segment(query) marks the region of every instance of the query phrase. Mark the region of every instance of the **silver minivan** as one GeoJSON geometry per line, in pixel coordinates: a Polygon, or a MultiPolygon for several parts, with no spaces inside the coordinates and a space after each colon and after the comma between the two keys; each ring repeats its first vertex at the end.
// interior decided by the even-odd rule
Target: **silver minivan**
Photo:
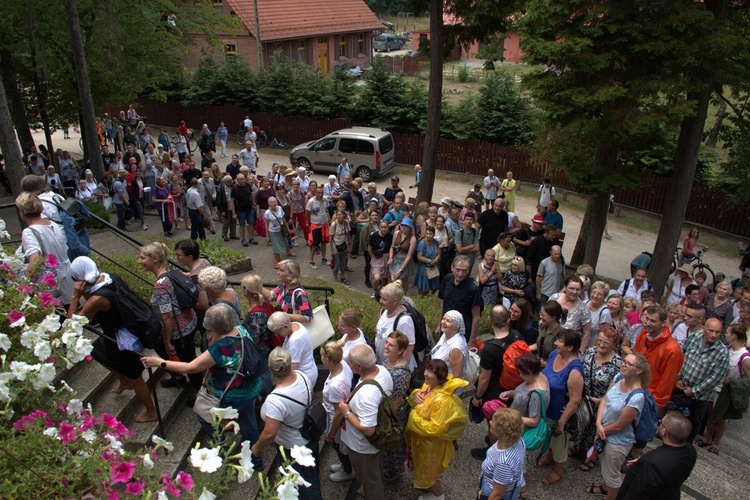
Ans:
{"type": "Polygon", "coordinates": [[[396,164],[394,143],[392,135],[387,131],[375,128],[363,127],[352,127],[333,132],[317,140],[301,144],[293,148],[289,155],[290,161],[296,160],[300,166],[318,173],[335,174],[343,156],[352,167],[353,177],[361,177],[364,182],[369,182],[375,178],[384,175],[394,168],[396,164]]]}
{"type": "Polygon", "coordinates": [[[374,51],[382,51],[389,52],[392,50],[399,50],[404,46],[404,41],[396,36],[392,34],[385,33],[375,36],[373,40],[373,47],[374,51]]]}

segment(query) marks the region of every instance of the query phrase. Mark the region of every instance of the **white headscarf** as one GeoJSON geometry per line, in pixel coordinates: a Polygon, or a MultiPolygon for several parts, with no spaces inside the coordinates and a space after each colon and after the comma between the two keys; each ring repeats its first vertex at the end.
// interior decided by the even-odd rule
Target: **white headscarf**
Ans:
{"type": "Polygon", "coordinates": [[[100,273],[96,264],[92,259],[86,256],[82,256],[75,259],[70,266],[71,278],[75,281],[85,281],[88,283],[93,285],[90,291],[92,293],[102,287],[112,283],[111,277],[106,273],[100,273]],[[104,279],[98,283],[96,283],[100,276],[104,276],[104,279]]]}
{"type": "Polygon", "coordinates": [[[458,329],[458,334],[465,337],[465,327],[463,317],[457,310],[446,311],[445,316],[447,316],[451,319],[458,329]]]}

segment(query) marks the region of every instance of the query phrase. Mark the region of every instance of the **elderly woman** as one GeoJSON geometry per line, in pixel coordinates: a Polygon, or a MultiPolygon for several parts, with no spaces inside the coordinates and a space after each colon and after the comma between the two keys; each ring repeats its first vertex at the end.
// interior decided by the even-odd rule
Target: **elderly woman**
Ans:
{"type": "Polygon", "coordinates": [[[289,255],[290,251],[284,233],[284,229],[287,234],[292,234],[287,223],[283,209],[278,204],[276,197],[272,196],[267,199],[267,208],[264,212],[263,218],[264,218],[267,230],[266,238],[273,251],[274,261],[274,268],[278,269],[282,253],[289,255]]]}
{"type": "MultiPolygon", "coordinates": [[[[550,395],[549,384],[545,376],[541,374],[542,365],[540,360],[535,355],[527,353],[516,359],[515,366],[523,382],[517,386],[515,390],[507,391],[500,394],[500,400],[506,404],[510,403],[510,408],[520,413],[524,428],[535,428],[539,425],[547,425],[545,419],[545,413],[550,401],[550,395]]],[[[525,480],[520,489],[518,497],[524,499],[528,497],[525,480]]],[[[492,421],[494,416],[485,414],[490,422],[490,434],[493,434],[492,421]]],[[[492,447],[487,451],[487,455],[491,456],[492,447]]]]}
{"type": "Polygon", "coordinates": [[[709,295],[705,303],[706,311],[706,319],[716,318],[722,322],[724,333],[731,323],[733,318],[733,310],[731,298],[732,292],[732,287],[730,283],[726,281],[722,281],[716,285],[716,292],[709,295]]]}
{"type": "Polygon", "coordinates": [[[465,330],[463,316],[458,311],[452,310],[446,312],[440,323],[441,335],[431,352],[432,359],[440,359],[448,364],[449,372],[455,378],[462,378],[468,355],[468,350],[465,335],[465,330]]]}
{"type": "Polygon", "coordinates": [[[500,408],[495,412],[490,421],[491,432],[497,440],[495,444],[489,448],[480,473],[478,500],[484,500],[495,499],[514,500],[522,496],[525,489],[525,445],[522,438],[524,430],[524,419],[517,410],[506,408],[500,408]]]}
{"type": "Polygon", "coordinates": [[[375,328],[375,351],[377,355],[378,363],[382,364],[385,358],[384,351],[386,339],[391,332],[397,330],[403,333],[409,340],[409,346],[405,352],[405,356],[409,363],[410,370],[417,366],[412,355],[415,342],[415,334],[413,321],[403,305],[404,291],[400,286],[400,282],[388,284],[380,290],[380,294],[379,301],[382,308],[377,322],[375,328]]]}
{"type": "Polygon", "coordinates": [[[512,242],[512,235],[506,232],[502,232],[497,239],[497,243],[493,248],[499,273],[504,274],[510,270],[513,260],[516,256],[516,250],[515,246],[512,242]]]}
{"type": "Polygon", "coordinates": [[[312,384],[311,389],[317,381],[318,371],[313,355],[313,348],[309,332],[302,324],[292,321],[289,315],[281,311],[277,311],[268,318],[268,329],[272,332],[284,338],[284,342],[283,347],[291,353],[292,370],[301,370],[312,384]]]}
{"type": "Polygon", "coordinates": [[[630,327],[630,324],[626,317],[624,310],[624,300],[622,296],[616,293],[611,293],[606,301],[607,307],[609,311],[612,322],[612,324],[618,333],[619,338],[618,341],[617,351],[619,354],[621,343],[630,327]]]}
{"type": "Polygon", "coordinates": [[[67,316],[69,318],[76,314],[86,317],[101,324],[102,332],[93,343],[92,357],[115,375],[120,383],[113,391],[117,395],[126,390],[133,390],[146,411],[134,415],[133,419],[136,423],[157,421],[156,411],[147,385],[142,376],[143,366],[140,361],[138,353],[127,350],[120,350],[116,341],[117,331],[124,325],[114,300],[118,287],[128,288],[124,281],[118,279],[116,284],[111,276],[105,273],[100,273],[94,261],[88,257],[83,256],[75,259],[70,267],[71,276],[75,283],[67,316]],[[81,297],[85,299],[83,307],[78,310],[81,297]]]}
{"type": "Polygon", "coordinates": [[[543,478],[542,482],[548,485],[555,484],[565,476],[565,464],[568,458],[568,437],[565,427],[571,417],[575,412],[583,396],[584,379],[584,368],[577,354],[581,345],[581,336],[579,332],[571,329],[563,329],[559,333],[555,342],[556,350],[552,351],[542,372],[549,381],[550,389],[550,404],[547,410],[547,418],[551,421],[552,437],[550,444],[550,450],[540,460],[536,466],[543,467],[553,464],[553,470],[543,478]]]}
{"type": "Polygon", "coordinates": [[[612,319],[608,308],[605,301],[610,289],[609,285],[602,281],[597,281],[592,284],[590,291],[590,297],[588,303],[588,309],[591,317],[590,330],[590,334],[588,344],[583,344],[584,350],[595,345],[600,331],[600,325],[605,324],[612,324],[612,319]]]}
{"type": "MultiPolygon", "coordinates": [[[[612,381],[619,372],[622,360],[616,351],[619,345],[619,333],[609,324],[604,322],[601,326],[600,334],[595,345],[588,348],[585,352],[583,360],[584,370],[584,393],[589,399],[595,408],[600,404],[601,399],[609,388],[612,381]]],[[[585,431],[572,437],[570,447],[572,453],[585,453],[594,443],[596,433],[595,422],[592,421],[585,431]]],[[[595,461],[590,461],[580,466],[581,470],[588,471],[595,467],[595,461]]]]}
{"type": "Polygon", "coordinates": [[[223,269],[215,266],[211,266],[200,271],[198,278],[198,282],[207,295],[208,303],[212,305],[223,303],[230,307],[235,313],[235,324],[239,324],[242,312],[239,296],[232,286],[228,284],[226,273],[223,269]]]}
{"type": "Polygon", "coordinates": [[[625,462],[632,446],[635,442],[635,425],[642,414],[646,399],[643,391],[650,385],[651,369],[645,357],[638,352],[626,356],[623,360],[619,375],[615,378],[614,382],[601,401],[596,418],[596,437],[606,443],[601,458],[601,469],[604,483],[597,487],[593,483],[585,491],[590,494],[605,495],[608,500],[615,500],[623,479],[620,469],[625,462]]]}
{"type": "Polygon", "coordinates": [[[468,420],[463,403],[454,393],[457,389],[467,386],[468,382],[459,378],[453,378],[446,363],[438,359],[431,359],[425,365],[424,374],[425,382],[421,389],[414,390],[409,398],[409,403],[413,406],[405,431],[405,438],[413,459],[413,486],[418,489],[429,490],[429,495],[419,496],[420,500],[444,498],[440,478],[455,455],[454,441],[461,437],[468,420]]]}
{"type": "Polygon", "coordinates": [[[532,301],[532,297],[526,297],[526,288],[530,281],[530,277],[525,264],[524,257],[516,256],[511,259],[510,269],[504,275],[500,287],[505,297],[512,304],[519,298],[525,298],[532,301]]]}
{"type": "MultiPolygon", "coordinates": [[[[164,243],[154,242],[141,248],[138,261],[143,271],[153,273],[156,278],[150,303],[161,314],[163,325],[163,331],[164,351],[156,350],[163,357],[172,359],[176,356],[181,361],[189,363],[195,358],[195,344],[194,337],[198,326],[197,315],[192,308],[182,309],[178,306],[177,294],[174,286],[167,274],[167,261],[169,253],[168,247],[164,243]]],[[[179,374],[167,379],[162,378],[160,382],[163,387],[174,387],[182,385],[184,381],[183,375],[179,374]]],[[[189,378],[196,389],[201,386],[202,378],[199,373],[192,373],[189,378]]]]}
{"type": "Polygon", "coordinates": [[[498,294],[498,284],[501,277],[499,273],[497,264],[495,260],[495,252],[491,249],[487,249],[482,260],[477,268],[477,283],[480,287],[482,296],[485,306],[492,307],[497,304],[498,294]]]}
{"type": "Polygon", "coordinates": [[[28,226],[21,232],[21,244],[16,251],[16,255],[25,259],[28,265],[27,270],[38,269],[40,278],[49,272],[53,272],[59,285],[60,299],[63,305],[70,305],[74,282],[70,277],[67,241],[65,233],[61,225],[54,223],[49,219],[41,217],[44,207],[39,197],[29,192],[23,192],[14,200],[20,219],[28,226]],[[48,266],[44,263],[50,260],[52,255],[57,258],[57,266],[48,266]]]}
{"type": "MultiPolygon", "coordinates": [[[[206,383],[209,393],[220,398],[219,407],[233,407],[240,414],[237,420],[243,439],[254,443],[258,441],[258,429],[255,413],[255,400],[261,389],[261,378],[251,379],[237,375],[243,356],[242,338],[248,338],[249,334],[241,325],[237,325],[235,319],[236,314],[232,307],[222,303],[211,306],[206,312],[204,322],[206,328],[211,334],[211,341],[207,350],[189,363],[185,362],[166,360],[159,357],[149,356],[142,358],[143,365],[147,367],[159,367],[181,374],[193,374],[202,373],[207,370],[206,383]]],[[[212,422],[207,422],[198,417],[202,426],[209,435],[213,434],[212,422]]]]}
{"type": "Polygon", "coordinates": [[[591,315],[589,309],[581,297],[583,289],[583,283],[580,277],[574,276],[570,276],[563,281],[563,291],[552,295],[549,300],[554,300],[558,302],[563,309],[567,311],[566,317],[562,323],[564,328],[578,331],[582,336],[582,345],[587,345],[591,332],[591,315]]]}
{"type": "Polygon", "coordinates": [[[342,453],[340,446],[340,427],[343,421],[343,414],[340,410],[338,403],[347,401],[351,393],[353,374],[347,363],[343,362],[343,352],[339,342],[327,342],[320,350],[321,363],[329,370],[329,375],[326,379],[322,393],[323,405],[327,413],[327,426],[324,440],[333,445],[341,464],[332,464],[332,472],[329,477],[330,481],[339,482],[348,481],[354,478],[352,465],[347,454],[342,453]]]}
{"type": "Polygon", "coordinates": [[[355,345],[368,343],[360,327],[362,323],[363,315],[359,309],[350,308],[343,311],[339,316],[337,326],[342,335],[339,341],[343,352],[342,357],[345,362],[349,363],[349,352],[355,345]]]}
{"type": "Polygon", "coordinates": [[[263,293],[264,298],[269,301],[275,301],[277,304],[277,309],[288,314],[292,321],[307,324],[311,322],[313,317],[313,311],[306,290],[300,285],[301,277],[301,272],[299,264],[293,261],[287,259],[278,263],[277,270],[277,276],[279,283],[277,287],[270,291],[264,288],[263,293]]]}
{"type": "Polygon", "coordinates": [[[292,355],[286,348],[277,347],[269,354],[268,365],[275,388],[266,398],[261,409],[261,416],[265,424],[259,440],[251,447],[253,463],[256,469],[262,469],[262,454],[266,447],[274,442],[284,448],[287,458],[293,446],[304,446],[311,449],[316,463],[311,467],[306,467],[296,463],[293,466],[300,476],[310,484],[306,488],[303,484],[299,489],[299,498],[305,500],[322,500],[323,496],[320,489],[318,449],[318,443],[309,441],[303,437],[300,430],[305,419],[307,405],[311,404],[312,390],[314,382],[310,381],[304,373],[293,368],[292,355]]]}

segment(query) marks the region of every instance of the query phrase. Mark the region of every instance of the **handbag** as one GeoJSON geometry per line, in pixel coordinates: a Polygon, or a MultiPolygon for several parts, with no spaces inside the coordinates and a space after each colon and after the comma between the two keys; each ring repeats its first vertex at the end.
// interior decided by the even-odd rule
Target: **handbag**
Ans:
{"type": "Polygon", "coordinates": [[[256,217],[256,221],[254,224],[254,229],[256,233],[259,237],[264,238],[266,237],[266,230],[265,223],[263,218],[258,217],[257,219],[256,217]]]}
{"type": "MultiPolygon", "coordinates": [[[[330,319],[325,305],[320,305],[313,309],[313,320],[305,326],[309,333],[313,349],[317,348],[335,335],[335,331],[330,319]]],[[[294,292],[292,295],[292,310],[293,314],[298,314],[296,310],[294,292]]]]}
{"type": "Polygon", "coordinates": [[[240,341],[242,353],[239,365],[220,397],[215,396],[213,389],[209,384],[210,373],[207,369],[203,383],[196,396],[195,402],[193,406],[193,410],[196,415],[204,421],[210,424],[214,421],[210,411],[211,409],[220,407],[221,401],[235,380],[241,369],[245,354],[245,345],[242,339],[242,335],[240,335],[240,341]]]}
{"type": "Polygon", "coordinates": [[[439,278],[440,274],[438,267],[434,266],[427,266],[429,267],[425,267],[426,275],[427,279],[431,280],[437,278],[439,278]]]}
{"type": "Polygon", "coordinates": [[[272,214],[279,224],[281,229],[282,236],[283,236],[286,241],[290,238],[289,229],[286,223],[286,220],[279,219],[276,215],[275,213],[271,212],[272,214]]]}
{"type": "Polygon", "coordinates": [[[583,433],[590,423],[595,414],[589,397],[584,394],[574,414],[569,419],[565,426],[565,431],[573,433],[583,433]]]}
{"type": "Polygon", "coordinates": [[[480,357],[477,352],[477,348],[472,348],[468,350],[468,355],[466,361],[466,367],[464,373],[463,379],[469,382],[469,385],[473,385],[477,380],[481,370],[480,367],[480,357]]]}
{"type": "Polygon", "coordinates": [[[529,399],[527,402],[527,415],[532,394],[537,393],[541,401],[541,409],[539,422],[534,428],[524,428],[523,438],[527,451],[533,451],[540,447],[540,456],[546,453],[551,437],[551,430],[544,416],[546,413],[544,398],[541,389],[534,389],[529,395],[529,399]]]}

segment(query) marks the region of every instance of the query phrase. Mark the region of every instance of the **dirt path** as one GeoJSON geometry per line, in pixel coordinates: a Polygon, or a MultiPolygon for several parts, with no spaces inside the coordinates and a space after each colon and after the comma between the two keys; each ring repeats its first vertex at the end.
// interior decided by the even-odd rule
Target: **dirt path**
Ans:
{"type": "MultiPolygon", "coordinates": [[[[618,221],[618,217],[610,216],[609,231],[613,238],[609,240],[604,239],[597,268],[599,274],[617,280],[629,278],[629,266],[632,259],[644,251],[652,251],[656,240],[655,232],[635,228],[618,221]]],[[[573,207],[560,196],[556,196],[561,201],[560,212],[564,217],[564,228],[566,235],[566,244],[563,252],[566,258],[570,258],[581,227],[583,212],[579,207],[585,204],[577,194],[570,194],[570,202],[577,206],[573,207]]],[[[474,182],[481,182],[480,178],[472,176],[439,172],[435,182],[433,199],[439,199],[445,196],[462,201],[474,182]]],[[[535,212],[536,196],[536,185],[526,184],[522,185],[516,197],[516,212],[521,221],[528,223],[535,212]]],[[[708,254],[706,260],[714,271],[723,271],[730,280],[738,276],[739,255],[727,256],[725,252],[713,251],[708,254]]],[[[273,162],[289,164],[288,151],[266,149],[260,151],[259,172],[266,173],[273,162]]],[[[705,231],[700,240],[710,247],[735,248],[737,239],[705,231]]],[[[80,157],[81,153],[78,144],[79,135],[71,131],[71,139],[64,140],[61,132],[54,133],[53,138],[55,147],[67,148],[75,156],[80,157]]],[[[410,169],[400,168],[398,174],[408,196],[416,196],[416,190],[407,189],[413,181],[413,174],[410,169]]],[[[623,208],[623,215],[631,219],[636,218],[653,219],[654,216],[623,208]]],[[[390,175],[376,180],[380,193],[388,186],[390,175]]],[[[240,150],[236,142],[232,139],[226,148],[229,155],[240,150]]],[[[307,262],[306,250],[298,249],[298,261],[303,264],[307,262]]],[[[272,266],[266,277],[266,271],[256,266],[265,279],[275,278],[272,266]]],[[[42,143],[45,139],[40,131],[33,135],[36,143],[42,143]]],[[[315,174],[311,176],[319,182],[325,182],[325,175],[315,174]]],[[[229,158],[218,160],[223,169],[229,158]]],[[[362,285],[358,278],[351,286],[362,285]]],[[[689,229],[685,226],[681,234],[686,234],[689,229]]],[[[304,265],[306,272],[311,270],[304,265]]],[[[355,286],[364,290],[364,286],[355,286]]],[[[326,273],[320,277],[330,275],[326,273]]]]}

